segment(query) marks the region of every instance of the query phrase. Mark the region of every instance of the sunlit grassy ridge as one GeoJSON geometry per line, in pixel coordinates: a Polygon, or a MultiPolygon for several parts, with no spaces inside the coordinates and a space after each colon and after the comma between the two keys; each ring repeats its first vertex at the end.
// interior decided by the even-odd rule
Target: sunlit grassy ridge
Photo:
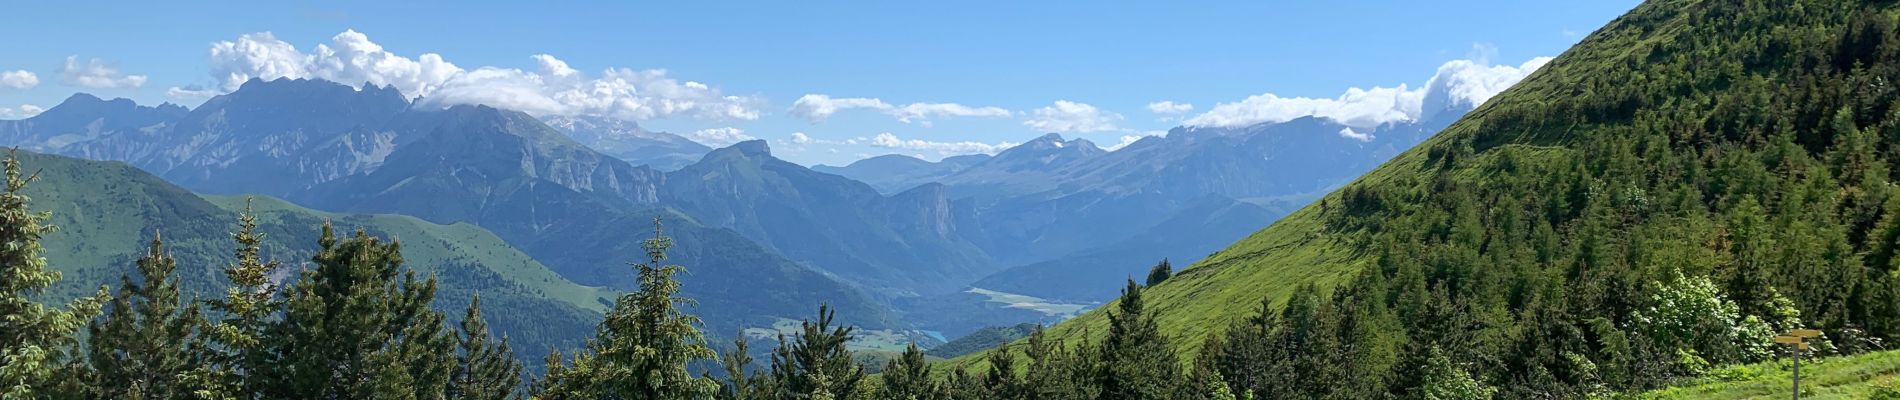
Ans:
{"type": "MultiPolygon", "coordinates": [[[[1845,357],[1804,360],[1801,367],[1803,399],[1868,399],[1881,392],[1900,394],[1900,388],[1894,387],[1900,377],[1900,351],[1887,351],[1845,357]]],[[[1781,399],[1791,397],[1792,365],[1786,358],[1780,361],[1728,367],[1715,372],[1700,380],[1639,395],[1642,399],[1781,399]]]]}

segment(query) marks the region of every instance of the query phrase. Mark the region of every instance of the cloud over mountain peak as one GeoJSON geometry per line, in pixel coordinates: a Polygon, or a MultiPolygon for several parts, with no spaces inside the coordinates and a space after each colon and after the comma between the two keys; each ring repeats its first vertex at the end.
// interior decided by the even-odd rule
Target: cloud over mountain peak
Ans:
{"type": "MultiPolygon", "coordinates": [[[[444,107],[462,104],[477,104],[520,110],[541,116],[600,116],[632,120],[678,117],[750,120],[760,118],[760,98],[729,95],[700,82],[675,80],[662,69],[607,68],[592,78],[550,54],[535,54],[529,58],[536,63],[536,70],[488,66],[465,69],[432,52],[412,57],[391,53],[362,33],[349,29],[332,37],[331,43],[315,45],[308,53],[268,32],[245,34],[235,39],[210,44],[210,73],[218,89],[229,92],[251,79],[317,78],[353,85],[391,86],[411,97],[419,97],[422,106],[444,107]]],[[[176,88],[170,92],[182,97],[201,93],[188,88],[176,88]]]]}
{"type": "Polygon", "coordinates": [[[1186,125],[1206,127],[1231,127],[1286,121],[1309,116],[1328,119],[1354,128],[1367,129],[1388,123],[1414,121],[1432,116],[1438,112],[1456,106],[1477,106],[1521,80],[1549,61],[1551,57],[1537,57],[1518,65],[1490,65],[1480,56],[1476,59],[1454,60],[1442,64],[1423,86],[1414,88],[1402,83],[1395,87],[1352,88],[1335,98],[1283,97],[1270,93],[1255,95],[1236,102],[1217,104],[1208,111],[1187,120],[1186,125]]]}

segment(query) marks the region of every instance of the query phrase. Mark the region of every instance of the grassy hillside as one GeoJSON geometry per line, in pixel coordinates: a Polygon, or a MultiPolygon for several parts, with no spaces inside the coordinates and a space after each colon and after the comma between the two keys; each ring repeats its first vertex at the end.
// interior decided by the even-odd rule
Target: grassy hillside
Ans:
{"type": "MultiPolygon", "coordinates": [[[[239,197],[200,197],[135,168],[116,162],[93,161],[21,152],[23,168],[39,173],[39,180],[28,188],[34,208],[54,212],[51,223],[59,228],[43,241],[49,265],[63,274],[63,279],[43,296],[50,300],[63,300],[118,281],[119,275],[130,272],[137,253],[156,234],[161,235],[179,262],[178,276],[189,290],[201,296],[220,296],[225,282],[220,270],[233,262],[234,245],[229,236],[246,201],[239,197]]],[[[335,214],[308,210],[276,199],[260,198],[254,202],[266,240],[266,256],[283,262],[285,267],[275,279],[288,279],[316,249],[320,225],[328,219],[340,230],[363,229],[373,234],[402,240],[407,266],[435,275],[440,284],[435,305],[457,317],[474,294],[481,294],[492,328],[510,337],[524,359],[538,359],[547,348],[572,346],[591,333],[611,293],[569,282],[480,228],[468,224],[439,225],[404,216],[335,214]]]]}
{"type": "MultiPolygon", "coordinates": [[[[1900,396],[1900,370],[1900,351],[1889,351],[1852,356],[1803,361],[1801,372],[1803,399],[1884,399],[1897,398],[1879,396],[1900,396]]],[[[1736,366],[1713,372],[1710,377],[1668,388],[1645,393],[1636,397],[1644,399],[1707,399],[1711,400],[1734,399],[1780,399],[1790,397],[1792,374],[1791,362],[1781,361],[1736,366]]]]}
{"type": "MultiPolygon", "coordinates": [[[[1677,354],[1719,364],[1757,359],[1769,329],[1818,327],[1845,352],[1875,348],[1900,332],[1895,265],[1900,259],[1900,205],[1893,163],[1900,160],[1900,90],[1890,80],[1900,74],[1900,13],[1892,2],[1742,2],[1659,0],[1640,5],[1435,136],[1339,190],[1184,270],[1143,295],[1184,364],[1194,359],[1204,338],[1268,308],[1282,309],[1301,287],[1310,287],[1297,314],[1279,317],[1270,340],[1321,340],[1324,347],[1300,346],[1289,355],[1315,366],[1341,366],[1317,378],[1329,386],[1290,388],[1312,394],[1338,387],[1397,392],[1416,387],[1404,371],[1433,346],[1505,397],[1584,396],[1604,388],[1649,387],[1693,370],[1677,354]],[[1698,279],[1712,287],[1708,302],[1740,309],[1722,330],[1672,330],[1652,316],[1698,279]]],[[[1051,337],[1069,344],[1107,333],[1105,312],[1097,310],[1050,329],[1051,337]]],[[[964,356],[952,362],[975,365],[980,356],[964,356]]],[[[1271,381],[1248,383],[1281,390],[1271,381]]]]}

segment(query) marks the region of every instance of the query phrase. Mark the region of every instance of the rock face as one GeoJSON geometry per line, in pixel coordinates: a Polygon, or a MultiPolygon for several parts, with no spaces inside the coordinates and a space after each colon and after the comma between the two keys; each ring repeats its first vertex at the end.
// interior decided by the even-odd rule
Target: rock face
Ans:
{"type": "MultiPolygon", "coordinates": [[[[465,222],[479,225],[571,281],[626,289],[634,284],[625,264],[642,254],[641,241],[651,237],[654,218],[663,218],[677,246],[670,260],[693,267],[697,274],[683,277],[685,294],[701,300],[698,311],[711,328],[727,333],[760,321],[804,317],[810,304],[832,304],[853,323],[876,329],[904,327],[888,304],[810,264],[790,260],[732,231],[704,225],[661,204],[665,173],[599,153],[524,113],[481,106],[456,106],[443,109],[418,108],[392,89],[369,87],[361,89],[318,80],[253,81],[188,113],[176,106],[139,107],[126,100],[103,101],[84,95],[26,121],[0,121],[0,137],[16,145],[86,158],[123,161],[197,192],[219,194],[264,194],[329,211],[403,214],[442,224],[465,222]]],[[[740,152],[769,154],[763,147],[740,152]]]]}
{"type": "Polygon", "coordinates": [[[638,165],[643,165],[663,171],[673,171],[697,161],[712,150],[706,146],[672,133],[649,131],[630,121],[602,118],[557,116],[544,119],[547,124],[588,147],[607,155],[638,165]]]}

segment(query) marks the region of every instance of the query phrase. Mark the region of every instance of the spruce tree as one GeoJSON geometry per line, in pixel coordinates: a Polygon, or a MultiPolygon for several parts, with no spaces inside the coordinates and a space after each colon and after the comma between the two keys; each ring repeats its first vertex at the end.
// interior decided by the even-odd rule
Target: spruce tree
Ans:
{"type": "Polygon", "coordinates": [[[620,296],[600,324],[596,337],[590,340],[586,349],[575,356],[572,364],[565,364],[558,352],[548,357],[549,372],[536,386],[536,397],[551,398],[697,399],[712,397],[720,391],[720,385],[710,378],[692,375],[687,369],[689,364],[713,359],[717,355],[706,343],[698,327],[699,319],[680,310],[689,300],[679,296],[679,282],[672,276],[685,270],[681,266],[664,264],[672,240],[664,234],[662,223],[657,217],[654,221],[655,236],[642,242],[649,261],[634,264],[639,286],[635,291],[620,296]]]}
{"type": "Polygon", "coordinates": [[[941,389],[931,377],[931,367],[920,349],[912,342],[901,356],[888,362],[886,367],[881,373],[882,383],[876,395],[880,399],[903,400],[940,400],[941,389]]]}
{"type": "Polygon", "coordinates": [[[1100,351],[1103,371],[1101,377],[1102,399],[1168,399],[1174,392],[1174,387],[1180,377],[1178,360],[1166,337],[1162,335],[1152,315],[1145,310],[1141,295],[1142,288],[1131,279],[1127,283],[1115,309],[1109,312],[1109,332],[1101,344],[1100,351]]]}
{"type": "Polygon", "coordinates": [[[1152,267],[1147,276],[1145,282],[1145,286],[1151,287],[1161,283],[1171,277],[1173,273],[1173,269],[1169,261],[1165,258],[1156,265],[1152,267]]]}
{"type": "Polygon", "coordinates": [[[721,358],[722,366],[727,376],[727,380],[721,387],[718,398],[724,400],[734,400],[755,398],[754,388],[751,376],[746,369],[753,361],[752,357],[748,354],[749,346],[746,334],[742,331],[735,336],[733,349],[723,354],[721,358]]]}
{"type": "Polygon", "coordinates": [[[457,357],[457,367],[448,387],[448,397],[459,399],[489,399],[496,400],[512,398],[515,390],[520,385],[522,367],[516,360],[505,338],[498,342],[493,340],[482,316],[479,296],[474,296],[460,325],[461,329],[459,343],[460,351],[457,357]]]}
{"type": "Polygon", "coordinates": [[[109,303],[105,315],[88,326],[92,395],[104,398],[135,399],[173,399],[191,397],[198,389],[187,379],[199,375],[204,361],[195,347],[200,343],[197,333],[202,317],[196,305],[181,301],[179,282],[172,276],[177,264],[155,232],[146,254],[136,261],[137,278],[122,274],[120,288],[109,303]]]}
{"type": "Polygon", "coordinates": [[[321,232],[319,252],[311,259],[316,269],[305,271],[297,283],[287,288],[283,316],[267,328],[264,342],[274,359],[261,365],[262,397],[276,398],[437,398],[444,393],[454,368],[454,336],[448,332],[442,314],[429,308],[435,289],[434,279],[419,279],[413,271],[404,272],[399,242],[386,243],[360,230],[347,239],[338,239],[327,222],[321,232]]]}
{"type": "Polygon", "coordinates": [[[982,385],[989,398],[998,399],[1021,399],[1027,397],[1027,391],[1021,377],[1016,373],[1015,358],[1007,343],[988,353],[987,360],[991,367],[985,371],[982,385]]]}
{"type": "Polygon", "coordinates": [[[772,374],[776,389],[774,399],[799,399],[812,398],[821,393],[839,398],[846,398],[854,394],[865,374],[846,346],[855,327],[834,326],[835,311],[821,304],[817,321],[806,320],[801,323],[802,332],[791,339],[780,334],[778,346],[771,358],[772,374]]]}
{"type": "Polygon", "coordinates": [[[0,194],[0,362],[0,398],[12,399],[53,397],[60,381],[75,377],[78,356],[75,333],[100,311],[101,304],[110,297],[103,285],[96,295],[73,300],[63,310],[36,302],[34,298],[60,279],[60,274],[48,268],[46,260],[40,255],[42,236],[55,229],[43,223],[51,217],[51,212],[32,212],[29,207],[30,199],[23,191],[37,176],[23,176],[16,150],[4,160],[5,188],[0,194]]]}
{"type": "Polygon", "coordinates": [[[209,360],[215,382],[227,392],[256,393],[262,389],[256,385],[265,379],[252,379],[251,375],[266,368],[265,363],[272,362],[264,343],[265,330],[282,304],[276,297],[277,289],[268,279],[281,265],[276,261],[264,261],[261,246],[264,235],[257,231],[258,223],[248,198],[245,209],[238,217],[238,230],[230,236],[237,245],[235,252],[236,264],[224,268],[223,272],[230,285],[223,298],[208,301],[208,307],[223,318],[206,328],[204,336],[211,341],[209,360]]]}
{"type": "Polygon", "coordinates": [[[717,391],[717,382],[690,374],[687,370],[688,363],[711,359],[717,355],[706,344],[698,328],[699,319],[679,309],[690,301],[679,296],[679,283],[673,276],[685,269],[681,266],[664,264],[672,239],[664,235],[660,219],[654,220],[655,236],[642,243],[649,261],[635,264],[639,285],[636,291],[621,296],[602,322],[600,332],[590,348],[600,367],[593,392],[600,396],[651,399],[676,399],[709,397],[717,391]]]}

